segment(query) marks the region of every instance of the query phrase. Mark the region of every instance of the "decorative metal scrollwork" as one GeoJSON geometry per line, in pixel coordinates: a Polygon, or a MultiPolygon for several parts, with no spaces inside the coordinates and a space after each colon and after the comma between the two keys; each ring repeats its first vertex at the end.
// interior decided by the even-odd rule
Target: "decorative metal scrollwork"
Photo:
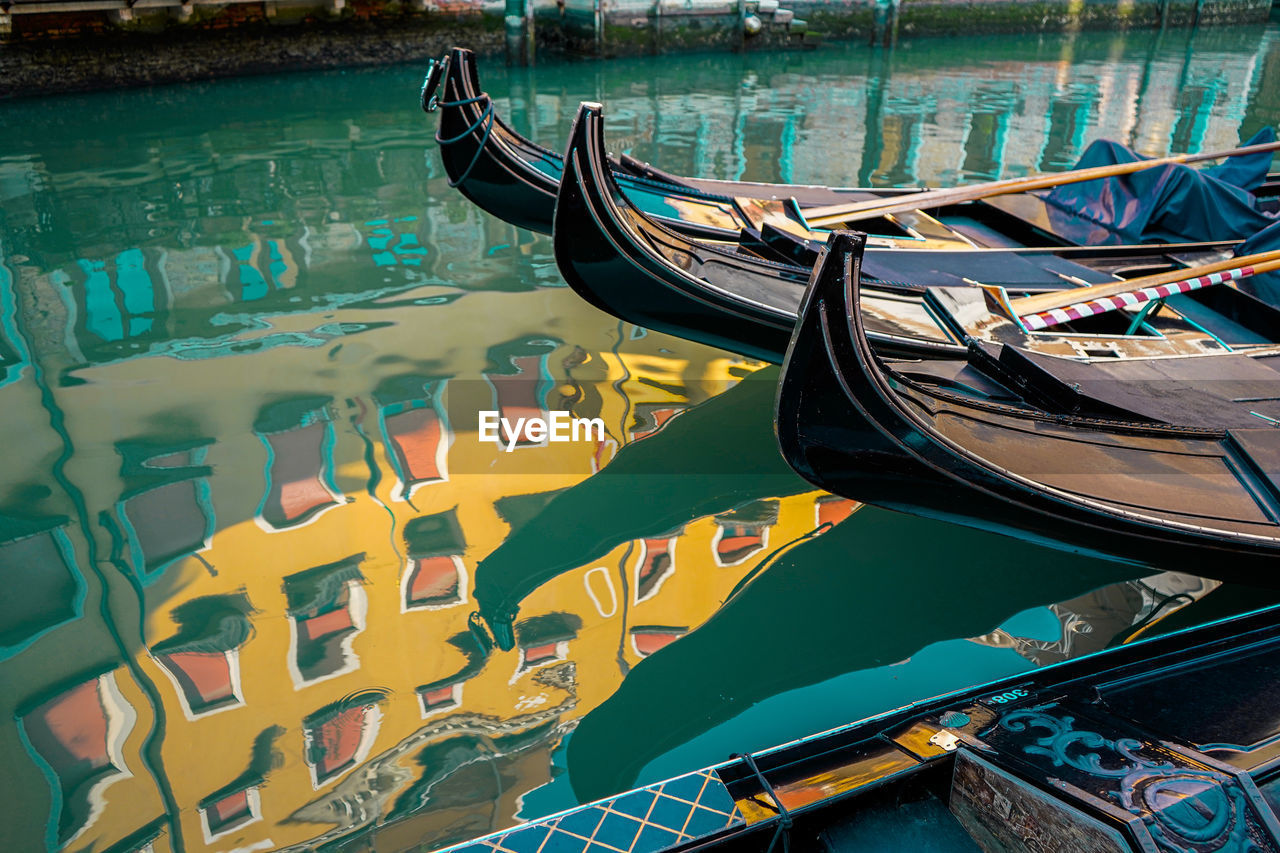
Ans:
{"type": "Polygon", "coordinates": [[[439,104],[436,92],[450,61],[447,54],[439,60],[431,59],[424,80],[420,95],[421,106],[424,112],[433,112],[438,108],[439,104]]]}
{"type": "Polygon", "coordinates": [[[1076,717],[1050,713],[1054,709],[1041,707],[1015,711],[1000,719],[999,728],[1032,739],[1020,747],[1023,753],[1036,759],[1046,759],[1051,767],[1074,770],[1088,777],[1111,781],[1094,789],[1142,820],[1153,840],[1163,850],[1179,853],[1260,853],[1273,849],[1262,840],[1265,834],[1252,827],[1250,803],[1244,790],[1232,775],[1199,765],[1152,758],[1140,754],[1147,745],[1131,737],[1108,738],[1096,731],[1075,729],[1076,717]]]}
{"type": "Polygon", "coordinates": [[[1042,728],[1047,734],[1037,739],[1035,744],[1022,747],[1025,753],[1048,756],[1054,766],[1069,766],[1094,776],[1123,777],[1138,767],[1150,768],[1173,767],[1169,762],[1156,763],[1133,753],[1143,745],[1139,740],[1128,738],[1109,740],[1096,732],[1073,730],[1074,718],[1070,716],[1055,717],[1035,708],[1007,714],[999,723],[1003,728],[1016,733],[1042,728]],[[1119,767],[1104,767],[1101,751],[1109,751],[1123,759],[1119,767]]]}

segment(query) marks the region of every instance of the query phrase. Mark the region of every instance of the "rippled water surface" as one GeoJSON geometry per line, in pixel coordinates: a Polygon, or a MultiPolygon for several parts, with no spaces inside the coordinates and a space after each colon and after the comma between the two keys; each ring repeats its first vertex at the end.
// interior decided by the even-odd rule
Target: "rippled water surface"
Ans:
{"type": "MultiPolygon", "coordinates": [[[[770,406],[778,370],[616,321],[580,301],[559,278],[548,241],[489,218],[448,187],[417,96],[420,68],[258,78],[0,106],[0,624],[0,848],[35,850],[425,850],[959,687],[1266,603],[1274,597],[1156,568],[1105,563],[831,498],[791,476],[773,449],[770,406]],[[477,439],[479,410],[518,416],[559,409],[605,421],[604,440],[522,445],[509,454],[477,439]]],[[[580,99],[604,101],[612,143],[672,172],[711,177],[844,184],[954,183],[1067,168],[1095,137],[1117,138],[1148,154],[1225,148],[1280,119],[1280,29],[1257,28],[902,42],[891,54],[848,45],[795,54],[701,56],[480,68],[503,116],[538,141],[558,149],[580,99]]]]}

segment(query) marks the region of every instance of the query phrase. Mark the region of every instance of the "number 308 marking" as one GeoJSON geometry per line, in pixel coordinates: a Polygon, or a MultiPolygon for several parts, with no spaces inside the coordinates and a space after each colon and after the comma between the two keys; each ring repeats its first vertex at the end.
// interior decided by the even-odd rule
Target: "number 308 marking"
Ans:
{"type": "Polygon", "coordinates": [[[1005,704],[1027,696],[1029,695],[1027,691],[1023,689],[1013,689],[1000,694],[987,697],[986,701],[995,704],[1005,704]]]}

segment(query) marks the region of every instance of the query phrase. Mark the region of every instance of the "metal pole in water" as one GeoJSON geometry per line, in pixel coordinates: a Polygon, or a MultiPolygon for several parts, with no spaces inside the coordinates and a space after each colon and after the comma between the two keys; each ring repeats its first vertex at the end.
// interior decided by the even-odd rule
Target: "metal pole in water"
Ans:
{"type": "Polygon", "coordinates": [[[533,64],[534,50],[533,46],[534,32],[532,0],[505,0],[504,11],[507,63],[511,65],[523,66],[533,64]]]}
{"type": "Polygon", "coordinates": [[[893,43],[896,34],[898,11],[898,0],[875,0],[873,8],[873,28],[871,42],[872,46],[887,46],[893,43]]]}
{"type": "Polygon", "coordinates": [[[603,30],[604,16],[602,6],[602,0],[593,0],[594,28],[596,55],[603,56],[604,52],[604,34],[603,30]]]}

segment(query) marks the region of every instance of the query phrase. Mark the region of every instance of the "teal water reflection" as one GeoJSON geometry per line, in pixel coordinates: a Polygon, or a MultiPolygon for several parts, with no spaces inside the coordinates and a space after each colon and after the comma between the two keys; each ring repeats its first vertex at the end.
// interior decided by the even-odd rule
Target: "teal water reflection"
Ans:
{"type": "MultiPolygon", "coordinates": [[[[1124,639],[1263,605],[1275,597],[1159,569],[1088,561],[1009,540],[857,506],[807,489],[772,452],[770,410],[775,369],[618,322],[582,303],[560,281],[548,241],[489,218],[449,188],[415,98],[420,68],[296,75],[6,104],[0,134],[0,423],[9,444],[0,460],[0,767],[0,847],[16,850],[428,849],[947,690],[1099,649],[1124,639]],[[565,444],[524,441],[510,454],[477,439],[478,411],[520,418],[561,409],[606,423],[605,438],[565,444]]],[[[580,99],[603,100],[614,143],[673,172],[721,178],[855,184],[956,183],[1065,167],[1096,137],[1119,138],[1150,154],[1223,148],[1280,119],[1280,30],[1276,27],[903,42],[892,54],[838,45],[814,53],[686,57],[480,69],[501,113],[537,141],[558,148],[580,99]]]]}

